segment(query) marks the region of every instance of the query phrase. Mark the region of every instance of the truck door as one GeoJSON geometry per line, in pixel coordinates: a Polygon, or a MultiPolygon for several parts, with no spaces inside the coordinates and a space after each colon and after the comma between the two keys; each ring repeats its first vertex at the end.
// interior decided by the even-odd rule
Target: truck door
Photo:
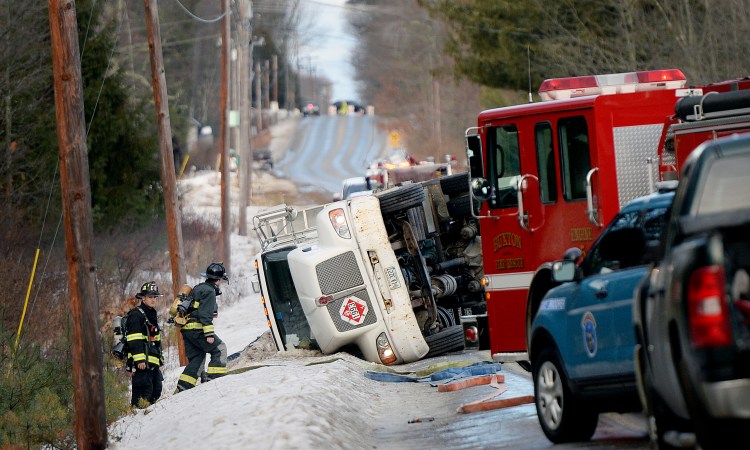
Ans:
{"type": "Polygon", "coordinates": [[[486,172],[493,194],[487,202],[489,220],[485,218],[481,224],[483,236],[483,252],[485,264],[485,275],[489,276],[488,293],[488,321],[490,329],[490,346],[493,354],[500,353],[522,352],[526,350],[525,333],[526,293],[536,264],[533,258],[535,243],[531,236],[540,223],[537,206],[539,197],[537,168],[533,146],[522,152],[522,144],[526,147],[533,145],[531,139],[523,143],[516,123],[488,127],[486,132],[487,154],[486,172]],[[523,203],[526,212],[519,217],[519,203],[523,203]]]}
{"type": "Polygon", "coordinates": [[[592,172],[595,151],[594,140],[585,115],[562,117],[551,124],[537,124],[537,133],[554,133],[557,140],[556,151],[544,156],[549,167],[545,178],[540,167],[540,182],[542,186],[542,200],[544,205],[545,233],[545,245],[540,247],[537,255],[539,263],[559,259],[569,247],[579,247],[585,252],[601,229],[590,220],[588,212],[587,191],[587,181],[591,181],[593,206],[596,211],[598,200],[598,172],[592,172]],[[559,183],[551,178],[559,176],[559,183]],[[554,126],[554,130],[548,129],[554,126]]]}

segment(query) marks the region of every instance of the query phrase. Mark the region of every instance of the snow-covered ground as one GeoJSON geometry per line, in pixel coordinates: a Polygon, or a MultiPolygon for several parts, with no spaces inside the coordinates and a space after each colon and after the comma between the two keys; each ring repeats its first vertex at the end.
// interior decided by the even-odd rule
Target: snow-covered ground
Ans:
{"type": "MultiPolygon", "coordinates": [[[[228,364],[230,372],[244,368],[244,372],[227,376],[179,394],[173,395],[181,371],[176,348],[166,353],[164,391],[160,400],[145,410],[137,410],[109,427],[110,449],[197,448],[227,449],[240,448],[352,448],[351,430],[368,429],[377,409],[361,407],[372,403],[379,383],[365,378],[362,373],[374,365],[346,354],[324,356],[315,352],[278,354],[270,336],[259,296],[251,289],[252,259],[258,249],[256,237],[250,228],[248,236],[231,235],[230,284],[222,287],[223,295],[219,297],[219,315],[215,321],[217,335],[227,344],[229,354],[243,352],[228,364]]],[[[185,215],[193,212],[220,220],[220,174],[216,172],[196,172],[182,179],[179,186],[185,215]]],[[[289,189],[289,182],[264,175],[253,183],[268,191],[289,189]]],[[[281,122],[275,131],[283,136],[293,124],[281,122]]],[[[366,443],[367,435],[359,435],[355,447],[372,447],[366,443]]],[[[248,221],[261,207],[251,205],[248,209],[248,221]]],[[[236,220],[236,195],[233,195],[233,211],[236,220]]],[[[202,280],[190,279],[188,283],[195,284],[202,280]]]]}

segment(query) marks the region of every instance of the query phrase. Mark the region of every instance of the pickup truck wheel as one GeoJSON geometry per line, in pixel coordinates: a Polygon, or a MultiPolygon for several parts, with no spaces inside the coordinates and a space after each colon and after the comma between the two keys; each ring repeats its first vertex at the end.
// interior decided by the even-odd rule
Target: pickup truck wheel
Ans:
{"type": "Polygon", "coordinates": [[[421,205],[425,198],[424,190],[421,184],[408,184],[403,186],[386,190],[375,194],[375,196],[379,199],[381,212],[383,215],[387,215],[399,212],[421,205]]]}
{"type": "Polygon", "coordinates": [[[464,349],[464,333],[462,324],[445,328],[437,333],[424,337],[429,347],[429,351],[425,357],[425,358],[437,356],[453,351],[460,351],[464,349]]]}
{"type": "Polygon", "coordinates": [[[638,372],[638,380],[641,398],[647,420],[650,440],[654,449],[663,450],[675,450],[684,446],[679,442],[679,436],[688,436],[685,434],[689,429],[689,424],[681,423],[682,421],[671,413],[659,395],[655,390],[646,358],[643,352],[643,346],[638,338],[639,343],[636,348],[636,356],[639,362],[636,368],[638,372]],[[670,435],[678,437],[677,442],[673,445],[673,440],[670,435]]]}
{"type": "Polygon", "coordinates": [[[537,414],[539,422],[547,438],[554,443],[562,443],[580,441],[588,441],[594,433],[598,422],[598,413],[593,410],[574,396],[568,388],[568,382],[564,373],[557,353],[553,349],[547,348],[540,353],[533,367],[534,391],[537,414]]]}

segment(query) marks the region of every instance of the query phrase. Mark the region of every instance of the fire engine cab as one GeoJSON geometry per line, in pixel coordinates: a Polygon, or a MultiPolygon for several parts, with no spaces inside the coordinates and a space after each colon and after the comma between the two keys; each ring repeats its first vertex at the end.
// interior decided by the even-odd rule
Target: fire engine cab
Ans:
{"type": "Polygon", "coordinates": [[[553,284],[549,275],[534,272],[545,262],[559,259],[567,248],[577,247],[586,252],[607,223],[628,201],[651,192],[659,174],[660,160],[659,150],[666,118],[673,116],[677,100],[692,93],[681,70],[672,69],[545,80],[538,91],[542,102],[486,110],[479,114],[477,126],[467,129],[466,140],[472,186],[482,204],[478,216],[481,227],[490,345],[494,360],[528,360],[526,332],[544,294],[553,284]]]}

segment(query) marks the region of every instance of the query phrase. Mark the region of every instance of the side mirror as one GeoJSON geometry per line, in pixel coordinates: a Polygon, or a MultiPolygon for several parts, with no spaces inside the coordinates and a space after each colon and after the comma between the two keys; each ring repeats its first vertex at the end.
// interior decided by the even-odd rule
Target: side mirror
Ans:
{"type": "Polygon", "coordinates": [[[561,260],[559,261],[555,261],[552,265],[552,276],[553,280],[560,283],[569,282],[575,280],[577,266],[575,262],[570,260],[561,260]]]}
{"type": "Polygon", "coordinates": [[[258,279],[258,273],[253,273],[251,279],[251,285],[254,293],[260,293],[261,289],[260,288],[260,283],[258,279]]]}
{"type": "Polygon", "coordinates": [[[472,193],[476,199],[481,202],[486,201],[491,197],[492,192],[490,184],[487,179],[479,177],[477,178],[471,178],[471,187],[472,193]]]}
{"type": "Polygon", "coordinates": [[[482,156],[482,149],[481,138],[478,134],[465,135],[467,156],[469,167],[469,171],[471,178],[476,178],[483,177],[482,156]]]}

